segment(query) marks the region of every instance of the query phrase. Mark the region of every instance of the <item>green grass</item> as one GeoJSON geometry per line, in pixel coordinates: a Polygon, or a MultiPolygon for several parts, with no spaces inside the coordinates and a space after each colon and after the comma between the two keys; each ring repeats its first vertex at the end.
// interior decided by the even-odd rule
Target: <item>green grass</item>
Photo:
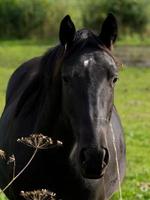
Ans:
{"type": "MultiPolygon", "coordinates": [[[[150,122],[149,124],[150,116],[150,68],[139,68],[132,67],[126,68],[120,71],[120,77],[116,87],[115,98],[115,103],[120,114],[125,133],[126,142],[127,148],[127,166],[126,177],[122,185],[123,200],[150,200],[150,188],[148,188],[148,184],[150,184],[150,139],[149,132],[150,134],[150,122]]],[[[10,42],[3,42],[0,46],[0,109],[0,113],[2,112],[4,105],[5,94],[7,82],[11,74],[14,70],[17,67],[24,61],[34,56],[41,55],[47,49],[49,45],[45,44],[43,45],[39,44],[37,45],[33,43],[29,44],[23,43],[25,44],[10,42]]],[[[111,199],[115,200],[119,200],[118,193],[111,199]]],[[[0,197],[0,200],[4,200],[4,198],[0,197]]]]}
{"type": "MultiPolygon", "coordinates": [[[[126,177],[122,187],[123,195],[123,200],[139,200],[137,199],[146,200],[150,200],[150,189],[147,184],[150,184],[150,150],[149,146],[150,142],[149,137],[150,129],[150,125],[149,121],[150,117],[150,84],[149,80],[150,74],[150,68],[126,68],[120,72],[120,80],[116,88],[116,96],[115,100],[117,108],[120,114],[124,128],[126,140],[127,150],[127,168],[126,177]],[[145,185],[145,191],[141,187],[145,185]]],[[[115,200],[118,198],[115,196],[115,200]]]]}
{"type": "Polygon", "coordinates": [[[4,194],[0,196],[0,200],[7,200],[9,199],[5,196],[4,195],[4,194]]]}
{"type": "Polygon", "coordinates": [[[147,35],[145,34],[146,35],[142,34],[144,35],[136,34],[135,33],[131,35],[124,35],[118,39],[120,40],[117,41],[117,45],[120,46],[125,46],[123,45],[128,46],[150,46],[150,37],[149,37],[147,33],[147,35]]]}
{"type": "Polygon", "coordinates": [[[0,45],[0,66],[9,68],[13,68],[17,67],[22,63],[28,59],[29,59],[35,56],[38,56],[44,53],[50,46],[50,45],[43,43],[45,44],[38,43],[38,46],[33,40],[30,44],[30,41],[26,40],[21,41],[13,40],[15,41],[10,41],[2,42],[1,40],[0,45]]]}

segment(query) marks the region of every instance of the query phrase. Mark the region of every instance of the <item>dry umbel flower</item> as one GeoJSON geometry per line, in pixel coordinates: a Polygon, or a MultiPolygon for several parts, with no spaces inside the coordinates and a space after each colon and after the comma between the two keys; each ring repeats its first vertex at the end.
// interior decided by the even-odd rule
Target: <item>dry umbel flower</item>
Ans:
{"type": "Polygon", "coordinates": [[[14,163],[15,161],[15,157],[13,153],[9,158],[7,162],[7,164],[14,163]]]}
{"type": "Polygon", "coordinates": [[[150,182],[141,182],[136,185],[139,187],[141,188],[139,189],[143,192],[147,192],[150,191],[150,182]]]}
{"type": "Polygon", "coordinates": [[[21,191],[20,195],[26,199],[27,200],[55,200],[56,194],[45,189],[40,189],[42,190],[27,191],[26,192],[22,191],[21,191]]]}
{"type": "Polygon", "coordinates": [[[12,159],[14,163],[13,174],[13,178],[5,187],[2,191],[4,192],[17,178],[21,175],[30,164],[35,156],[39,149],[43,149],[52,148],[58,146],[62,146],[63,144],[62,142],[57,140],[58,141],[53,141],[50,137],[46,136],[45,136],[42,134],[32,134],[28,137],[22,137],[22,138],[17,140],[17,141],[26,145],[35,149],[31,157],[27,163],[17,175],[15,177],[15,168],[16,162],[15,164],[15,160],[14,158],[16,157],[12,158],[12,159]]]}
{"type": "Polygon", "coordinates": [[[50,137],[46,136],[45,136],[42,134],[31,134],[31,135],[27,137],[23,137],[17,140],[17,141],[22,143],[30,147],[40,149],[44,149],[51,148],[57,146],[62,146],[63,143],[62,142],[57,140],[58,141],[53,141],[50,137]]]}
{"type": "Polygon", "coordinates": [[[5,153],[4,151],[0,149],[0,158],[5,159],[6,158],[5,153]]]}

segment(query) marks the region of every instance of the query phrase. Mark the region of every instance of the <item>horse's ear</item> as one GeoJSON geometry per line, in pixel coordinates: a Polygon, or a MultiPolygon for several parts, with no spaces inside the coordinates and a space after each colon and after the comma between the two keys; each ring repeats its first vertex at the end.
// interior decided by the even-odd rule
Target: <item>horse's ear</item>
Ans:
{"type": "Polygon", "coordinates": [[[75,34],[76,31],[75,26],[71,19],[69,15],[66,15],[61,22],[60,27],[59,34],[59,38],[62,45],[69,44],[73,41],[75,34]]]}
{"type": "Polygon", "coordinates": [[[109,13],[107,17],[104,21],[102,25],[100,36],[100,38],[103,43],[107,48],[111,49],[112,45],[116,40],[118,33],[118,26],[117,21],[115,17],[112,13],[109,13]]]}

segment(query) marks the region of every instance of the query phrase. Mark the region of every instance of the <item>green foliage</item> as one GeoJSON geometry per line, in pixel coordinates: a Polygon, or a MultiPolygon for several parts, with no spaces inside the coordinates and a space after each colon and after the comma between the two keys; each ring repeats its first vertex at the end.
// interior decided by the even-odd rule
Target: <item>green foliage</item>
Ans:
{"type": "Polygon", "coordinates": [[[106,0],[95,0],[94,2],[90,0],[79,1],[71,0],[8,0],[0,0],[0,37],[3,38],[47,38],[51,36],[58,35],[60,21],[66,14],[70,14],[77,28],[84,26],[99,31],[100,29],[100,25],[106,16],[107,13],[110,12],[114,13],[118,19],[123,34],[125,33],[129,34],[133,32],[144,32],[145,27],[148,22],[147,18],[148,14],[148,9],[150,5],[149,1],[143,0],[139,1],[121,0],[110,0],[109,2],[106,0]]]}
{"type": "Polygon", "coordinates": [[[59,25],[62,19],[66,14],[67,9],[67,5],[66,5],[63,0],[62,2],[59,0],[48,0],[48,6],[46,10],[44,11],[47,12],[47,16],[45,20],[44,27],[43,26],[44,30],[44,36],[46,37],[51,36],[58,35],[59,29],[59,25]]]}
{"type": "Polygon", "coordinates": [[[46,36],[49,34],[53,35],[57,33],[58,31],[58,23],[59,25],[61,19],[65,14],[65,12],[66,8],[64,4],[57,0],[56,1],[52,0],[29,0],[31,1],[23,0],[0,0],[0,37],[11,38],[16,38],[41,37],[46,36]]]}
{"type": "Polygon", "coordinates": [[[100,28],[100,22],[102,22],[106,16],[106,14],[110,12],[114,14],[117,18],[121,28],[121,33],[143,32],[146,26],[148,21],[147,16],[145,12],[145,5],[143,2],[126,0],[110,0],[109,2],[106,0],[96,0],[95,2],[89,1],[87,5],[83,8],[83,21],[85,25],[94,29],[95,30],[99,30],[100,28]]]}
{"type": "Polygon", "coordinates": [[[27,37],[31,35],[35,32],[38,33],[42,30],[39,29],[40,24],[42,26],[44,23],[46,16],[47,0],[34,0],[30,1],[22,0],[0,0],[0,28],[1,26],[0,32],[0,36],[11,37],[19,37],[17,38],[27,37]]]}
{"type": "Polygon", "coordinates": [[[82,24],[81,13],[76,1],[58,0],[29,0],[31,1],[25,0],[0,0],[0,37],[3,38],[37,38],[39,39],[48,38],[51,36],[55,37],[54,36],[58,35],[59,29],[59,25],[62,19],[66,14],[70,14],[75,22],[76,26],[80,26],[80,28],[82,24]]]}

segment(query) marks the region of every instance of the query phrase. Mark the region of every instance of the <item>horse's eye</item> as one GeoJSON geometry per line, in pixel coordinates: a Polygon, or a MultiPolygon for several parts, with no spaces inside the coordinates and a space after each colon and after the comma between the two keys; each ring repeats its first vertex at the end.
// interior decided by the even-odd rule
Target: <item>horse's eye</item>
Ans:
{"type": "Polygon", "coordinates": [[[113,78],[113,83],[115,84],[117,82],[118,78],[116,77],[113,78]]]}
{"type": "Polygon", "coordinates": [[[113,77],[111,81],[111,85],[114,86],[115,82],[116,83],[118,79],[118,77],[113,77]]]}

